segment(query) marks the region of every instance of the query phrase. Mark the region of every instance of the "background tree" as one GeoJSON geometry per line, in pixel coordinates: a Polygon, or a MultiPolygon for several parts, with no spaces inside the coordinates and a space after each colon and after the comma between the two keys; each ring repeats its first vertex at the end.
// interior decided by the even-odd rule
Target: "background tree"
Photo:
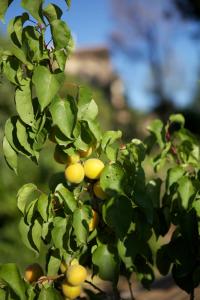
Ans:
{"type": "MultiPolygon", "coordinates": [[[[176,91],[182,86],[188,69],[182,67],[185,63],[184,59],[181,60],[178,53],[174,52],[173,46],[176,42],[176,37],[175,33],[177,29],[190,24],[194,27],[188,34],[188,43],[197,46],[200,39],[197,19],[199,10],[199,6],[198,1],[155,1],[149,5],[149,1],[144,0],[124,1],[117,0],[111,2],[113,10],[113,18],[116,30],[114,29],[111,35],[111,47],[114,53],[121,52],[132,62],[133,73],[134,75],[134,66],[140,62],[146,65],[149,73],[144,80],[147,80],[143,84],[143,89],[147,92],[150,102],[153,98],[153,105],[149,104],[149,107],[154,107],[163,117],[167,115],[175,109],[176,101],[176,91]]],[[[198,89],[191,89],[190,97],[193,98],[198,89]]],[[[178,33],[184,35],[187,30],[187,28],[180,33],[178,33]]]]}

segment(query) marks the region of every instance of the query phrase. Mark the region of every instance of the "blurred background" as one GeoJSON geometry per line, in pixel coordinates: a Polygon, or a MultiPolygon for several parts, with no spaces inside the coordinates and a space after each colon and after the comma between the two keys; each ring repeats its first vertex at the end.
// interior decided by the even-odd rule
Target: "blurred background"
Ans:
{"type": "MultiPolygon", "coordinates": [[[[165,121],[171,113],[178,112],[182,113],[186,119],[186,127],[196,134],[200,134],[200,84],[200,0],[194,0],[101,0],[72,0],[72,8],[68,12],[63,5],[64,1],[50,1],[59,4],[65,11],[63,17],[71,29],[75,42],[75,51],[66,65],[66,81],[62,89],[63,96],[69,82],[81,83],[90,87],[99,106],[99,119],[104,129],[119,129],[123,131],[124,141],[137,137],[143,139],[146,134],[146,126],[155,118],[160,118],[165,121]]],[[[3,129],[6,120],[14,111],[13,97],[14,93],[12,86],[3,77],[0,89],[0,192],[0,263],[9,262],[17,262],[22,269],[33,260],[39,260],[43,258],[35,258],[32,253],[23,246],[16,230],[20,215],[16,208],[16,192],[23,183],[32,182],[38,184],[41,189],[46,190],[49,179],[54,172],[64,169],[52,160],[53,146],[49,143],[44,151],[42,151],[39,168],[25,159],[21,159],[19,177],[15,176],[8,168],[5,163],[2,152],[3,129]]],[[[6,33],[6,26],[11,18],[21,13],[20,1],[16,0],[11,5],[6,15],[5,24],[0,24],[0,48],[9,48],[9,43],[6,33]]],[[[168,299],[163,296],[158,299],[168,299]]]]}

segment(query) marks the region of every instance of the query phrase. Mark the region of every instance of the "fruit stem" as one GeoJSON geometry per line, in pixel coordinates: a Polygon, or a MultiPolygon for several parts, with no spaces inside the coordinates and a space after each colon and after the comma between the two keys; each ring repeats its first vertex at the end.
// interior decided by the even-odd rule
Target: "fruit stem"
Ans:
{"type": "Polygon", "coordinates": [[[65,276],[65,274],[59,274],[61,275],[51,276],[43,276],[38,279],[37,283],[41,283],[45,281],[54,281],[61,278],[65,276]]]}

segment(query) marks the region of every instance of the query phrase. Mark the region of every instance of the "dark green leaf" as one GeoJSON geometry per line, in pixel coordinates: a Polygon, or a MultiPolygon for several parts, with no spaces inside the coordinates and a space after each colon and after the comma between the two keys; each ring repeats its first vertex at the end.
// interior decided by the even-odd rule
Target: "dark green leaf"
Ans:
{"type": "Polygon", "coordinates": [[[42,5],[44,1],[42,0],[33,0],[35,1],[29,0],[22,0],[21,3],[22,7],[26,10],[30,12],[30,13],[39,23],[43,23],[42,16],[42,5]]]}
{"type": "Polygon", "coordinates": [[[123,196],[116,198],[112,198],[106,201],[106,202],[103,206],[102,211],[103,209],[103,217],[105,222],[116,232],[117,236],[121,239],[123,239],[125,235],[126,235],[131,223],[132,219],[132,205],[130,201],[127,197],[123,196]]]}
{"type": "Polygon", "coordinates": [[[14,0],[1,0],[0,3],[0,19],[3,20],[4,20],[4,16],[9,6],[13,1],[14,0]]]}
{"type": "Polygon", "coordinates": [[[16,152],[15,151],[11,146],[7,140],[5,136],[4,138],[3,141],[3,150],[6,161],[9,167],[17,174],[18,157],[16,152]]]}

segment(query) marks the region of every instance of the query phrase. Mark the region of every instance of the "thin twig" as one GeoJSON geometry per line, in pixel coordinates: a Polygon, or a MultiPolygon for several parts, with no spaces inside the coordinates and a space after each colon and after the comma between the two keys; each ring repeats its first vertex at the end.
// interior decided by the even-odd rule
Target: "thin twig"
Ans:
{"type": "Polygon", "coordinates": [[[86,280],[85,279],[85,283],[89,284],[95,289],[104,294],[106,294],[106,292],[101,289],[90,281],[86,280]]]}
{"type": "Polygon", "coordinates": [[[190,300],[194,300],[195,299],[194,296],[194,289],[193,289],[190,295],[190,300]]]}
{"type": "Polygon", "coordinates": [[[66,275],[64,274],[59,274],[61,275],[51,276],[43,276],[38,279],[37,283],[41,283],[45,281],[49,281],[47,282],[51,281],[54,281],[58,279],[62,278],[66,275]]]}
{"type": "Polygon", "coordinates": [[[136,300],[133,294],[131,282],[127,277],[127,280],[129,288],[131,299],[132,300],[136,300]]]}

